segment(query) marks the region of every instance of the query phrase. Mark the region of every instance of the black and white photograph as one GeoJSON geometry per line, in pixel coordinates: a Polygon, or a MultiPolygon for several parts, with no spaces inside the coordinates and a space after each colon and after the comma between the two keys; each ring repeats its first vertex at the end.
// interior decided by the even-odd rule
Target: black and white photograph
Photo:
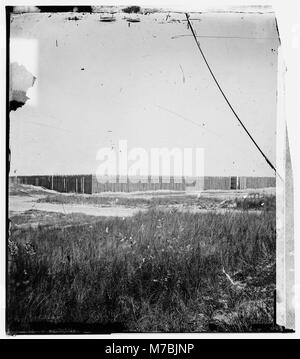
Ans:
{"type": "Polygon", "coordinates": [[[5,262],[6,268],[5,332],[7,336],[32,335],[142,333],[227,333],[295,333],[294,184],[295,167],[292,158],[295,133],[287,125],[285,75],[289,70],[282,52],[281,26],[274,8],[267,4],[216,6],[158,4],[118,4],[87,5],[69,4],[6,6],[6,180],[7,190],[5,262]]]}

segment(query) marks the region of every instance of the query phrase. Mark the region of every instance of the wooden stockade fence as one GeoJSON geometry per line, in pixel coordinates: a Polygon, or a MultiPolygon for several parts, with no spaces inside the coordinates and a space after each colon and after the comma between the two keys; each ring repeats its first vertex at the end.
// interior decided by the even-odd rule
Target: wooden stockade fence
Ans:
{"type": "Polygon", "coordinates": [[[66,192],[83,193],[92,194],[92,175],[49,175],[47,176],[20,176],[10,177],[10,181],[14,183],[26,184],[30,185],[39,186],[60,192],[66,192]]]}
{"type": "Polygon", "coordinates": [[[150,176],[131,179],[129,177],[125,178],[123,177],[117,176],[109,182],[105,182],[104,179],[99,181],[96,176],[93,176],[92,183],[92,187],[93,193],[108,192],[127,192],[146,191],[167,190],[180,191],[184,191],[186,186],[184,179],[177,179],[173,177],[169,177],[169,180],[161,176],[157,177],[152,177],[150,176]]]}
{"type": "Polygon", "coordinates": [[[252,189],[272,187],[276,187],[276,177],[265,177],[225,176],[221,177],[215,176],[206,176],[197,178],[161,177],[163,176],[153,177],[150,176],[144,177],[127,178],[116,176],[107,180],[101,177],[100,182],[95,175],[48,175],[46,176],[12,176],[8,178],[10,182],[44,187],[44,188],[62,192],[84,193],[88,194],[106,192],[127,192],[150,191],[164,190],[177,191],[190,191],[213,190],[248,189],[252,189]]]}

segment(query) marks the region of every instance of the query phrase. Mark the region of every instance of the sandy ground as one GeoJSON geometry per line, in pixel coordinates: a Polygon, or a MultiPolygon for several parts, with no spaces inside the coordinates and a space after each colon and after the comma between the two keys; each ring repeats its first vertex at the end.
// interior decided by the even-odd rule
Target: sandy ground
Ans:
{"type": "Polygon", "coordinates": [[[18,196],[11,196],[9,199],[9,210],[10,214],[17,213],[21,213],[30,210],[34,210],[50,212],[56,212],[65,214],[78,213],[82,213],[87,215],[96,216],[113,216],[124,217],[131,216],[141,210],[145,210],[145,208],[131,208],[122,206],[107,207],[103,207],[87,205],[62,204],[48,203],[39,203],[35,201],[43,196],[28,197],[18,196]]]}
{"type": "MultiPolygon", "coordinates": [[[[41,187],[24,185],[11,185],[9,199],[9,214],[12,215],[26,212],[30,210],[68,214],[79,213],[91,216],[108,216],[126,217],[134,215],[138,212],[147,210],[147,207],[143,206],[130,207],[126,206],[110,205],[73,204],[65,204],[41,202],[36,202],[40,199],[50,194],[56,195],[59,192],[47,190],[41,187]]],[[[182,196],[184,197],[193,196],[200,199],[213,198],[217,198],[223,200],[228,200],[249,195],[249,193],[263,194],[275,194],[275,188],[268,188],[266,189],[249,190],[211,191],[203,191],[198,193],[192,192],[161,191],[153,192],[141,192],[123,193],[107,192],[99,194],[87,195],[79,195],[84,197],[97,196],[102,196],[116,198],[121,197],[150,199],[157,196],[162,197],[182,196]]],[[[180,211],[190,211],[194,213],[204,213],[210,211],[222,213],[232,209],[228,208],[218,208],[210,209],[200,208],[196,206],[185,206],[181,204],[175,205],[159,206],[160,209],[167,210],[176,209],[180,211]]],[[[66,193],[64,196],[75,195],[66,193]]]]}
{"type": "MultiPolygon", "coordinates": [[[[233,190],[212,190],[196,192],[192,191],[178,191],[160,190],[153,192],[154,191],[124,192],[110,192],[96,193],[92,195],[85,195],[90,196],[106,197],[108,196],[113,198],[117,197],[150,199],[159,196],[159,197],[168,196],[187,196],[205,198],[218,198],[224,200],[247,196],[249,193],[264,194],[270,195],[275,194],[276,190],[275,188],[263,188],[259,189],[233,190]]],[[[66,196],[74,194],[72,193],[66,193],[66,196]]]]}

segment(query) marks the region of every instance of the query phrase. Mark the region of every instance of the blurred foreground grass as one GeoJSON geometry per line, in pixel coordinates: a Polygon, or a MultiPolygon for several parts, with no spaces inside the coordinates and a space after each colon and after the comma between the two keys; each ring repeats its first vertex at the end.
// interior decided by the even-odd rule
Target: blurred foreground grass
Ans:
{"type": "Polygon", "coordinates": [[[150,210],[130,218],[101,218],[97,221],[79,226],[75,224],[64,228],[51,228],[45,227],[12,229],[9,242],[8,329],[11,333],[32,331],[38,322],[55,323],[63,330],[65,323],[99,323],[109,331],[116,322],[123,331],[153,332],[256,331],[265,326],[273,326],[273,292],[275,288],[275,211],[264,211],[259,214],[247,211],[239,212],[229,211],[225,214],[209,213],[183,213],[176,210],[166,211],[150,210]]]}

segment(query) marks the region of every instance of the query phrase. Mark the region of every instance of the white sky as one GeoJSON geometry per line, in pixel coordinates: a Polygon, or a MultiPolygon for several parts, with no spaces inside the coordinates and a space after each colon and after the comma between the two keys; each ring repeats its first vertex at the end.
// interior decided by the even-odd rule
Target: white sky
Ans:
{"type": "MultiPolygon", "coordinates": [[[[30,99],[23,108],[11,113],[11,128],[12,174],[95,173],[98,165],[96,155],[99,148],[118,144],[119,139],[128,139],[128,147],[142,147],[148,150],[154,147],[203,147],[205,151],[205,175],[246,175],[269,176],[274,174],[237,122],[213,81],[202,59],[186,22],[166,23],[166,14],[140,15],[141,22],[128,25],[121,13],[116,15],[117,21],[113,23],[99,23],[99,14],[86,14],[81,21],[65,21],[70,14],[35,14],[15,15],[11,27],[11,58],[27,67],[37,78],[33,88],[27,92],[30,99]]],[[[271,161],[275,164],[277,54],[278,43],[274,14],[203,14],[192,16],[194,27],[198,35],[211,36],[199,39],[204,52],[218,80],[236,111],[271,161]]],[[[185,15],[171,14],[171,19],[185,19],[185,15]]]]}

